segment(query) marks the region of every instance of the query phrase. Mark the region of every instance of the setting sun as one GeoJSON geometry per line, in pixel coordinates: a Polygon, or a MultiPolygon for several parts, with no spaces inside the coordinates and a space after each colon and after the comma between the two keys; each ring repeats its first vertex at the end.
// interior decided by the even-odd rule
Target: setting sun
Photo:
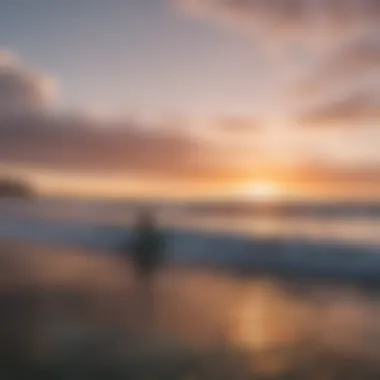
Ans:
{"type": "Polygon", "coordinates": [[[278,197],[281,193],[280,188],[275,183],[264,181],[256,181],[243,187],[240,192],[243,195],[251,197],[255,199],[264,200],[271,200],[278,197]]]}

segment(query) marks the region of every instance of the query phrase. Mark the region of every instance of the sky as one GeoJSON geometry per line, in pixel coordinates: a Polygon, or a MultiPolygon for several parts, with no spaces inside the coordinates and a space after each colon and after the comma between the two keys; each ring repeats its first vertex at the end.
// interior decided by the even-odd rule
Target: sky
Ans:
{"type": "Polygon", "coordinates": [[[380,0],[33,0],[0,0],[0,154],[1,172],[11,172],[32,179],[42,192],[108,196],[179,194],[187,196],[236,193],[258,181],[277,182],[284,192],[372,196],[380,194],[380,11],[380,0]]]}

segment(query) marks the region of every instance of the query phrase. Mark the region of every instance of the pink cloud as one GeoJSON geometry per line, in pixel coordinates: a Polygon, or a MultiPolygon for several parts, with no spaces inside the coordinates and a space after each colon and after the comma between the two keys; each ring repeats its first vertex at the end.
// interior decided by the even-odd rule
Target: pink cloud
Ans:
{"type": "Polygon", "coordinates": [[[351,33],[372,27],[378,29],[380,18],[380,0],[314,0],[310,1],[306,0],[177,0],[177,4],[190,13],[197,15],[234,23],[234,24],[257,34],[265,39],[275,38],[277,42],[289,38],[297,40],[309,41],[319,36],[331,39],[341,40],[351,33]]]}
{"type": "Polygon", "coordinates": [[[300,124],[307,126],[340,125],[356,127],[366,123],[375,122],[380,122],[380,98],[376,93],[368,92],[366,93],[350,94],[343,98],[328,102],[305,112],[299,118],[300,124]]]}
{"type": "Polygon", "coordinates": [[[322,94],[329,89],[333,90],[335,88],[357,80],[359,78],[363,79],[376,75],[380,75],[380,44],[376,41],[361,40],[349,44],[339,49],[333,54],[327,58],[323,64],[312,74],[295,86],[295,95],[304,96],[312,96],[322,94]]]}

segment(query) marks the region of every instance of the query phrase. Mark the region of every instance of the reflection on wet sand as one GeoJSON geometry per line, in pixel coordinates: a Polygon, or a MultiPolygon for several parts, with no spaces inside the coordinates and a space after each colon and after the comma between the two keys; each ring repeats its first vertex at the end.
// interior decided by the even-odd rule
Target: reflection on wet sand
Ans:
{"type": "Polygon", "coordinates": [[[341,378],[343,371],[347,371],[346,378],[377,378],[380,340],[380,306],[377,298],[346,287],[309,286],[306,291],[302,284],[291,286],[273,278],[244,278],[207,271],[179,268],[166,268],[159,273],[151,286],[140,284],[135,280],[130,269],[122,260],[115,257],[96,256],[83,252],[66,251],[48,247],[33,247],[8,242],[1,245],[0,301],[1,313],[0,348],[1,368],[10,372],[25,365],[30,376],[31,368],[63,368],[70,380],[74,368],[99,373],[101,367],[114,371],[151,371],[149,378],[180,378],[189,374],[196,378],[248,378],[252,375],[281,377],[291,373],[294,378],[341,378]]]}

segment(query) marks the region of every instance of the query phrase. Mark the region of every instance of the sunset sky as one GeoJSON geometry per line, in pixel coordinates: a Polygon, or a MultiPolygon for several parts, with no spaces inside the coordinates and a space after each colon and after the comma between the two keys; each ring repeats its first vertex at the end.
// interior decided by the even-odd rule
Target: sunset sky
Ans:
{"type": "Polygon", "coordinates": [[[380,192],[380,0],[61,0],[0,0],[0,173],[10,173],[30,179],[43,193],[116,196],[211,196],[255,193],[255,184],[273,184],[280,194],[311,197],[322,196],[377,197],[380,192]]]}

